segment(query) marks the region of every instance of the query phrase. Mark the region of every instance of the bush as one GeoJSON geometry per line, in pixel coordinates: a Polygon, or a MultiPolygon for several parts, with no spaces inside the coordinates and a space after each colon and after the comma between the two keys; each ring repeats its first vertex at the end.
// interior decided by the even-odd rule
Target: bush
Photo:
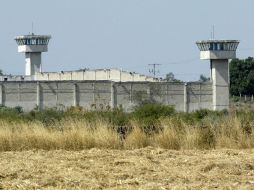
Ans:
{"type": "Polygon", "coordinates": [[[46,110],[38,111],[34,111],[34,110],[28,113],[25,117],[29,120],[33,121],[36,120],[41,122],[46,126],[52,125],[64,118],[64,113],[65,112],[54,109],[44,109],[46,110]]]}
{"type": "Polygon", "coordinates": [[[24,118],[23,119],[23,114],[22,114],[23,112],[21,107],[11,108],[6,107],[4,106],[0,106],[0,119],[6,121],[14,122],[18,121],[22,121],[24,118]]]}
{"type": "Polygon", "coordinates": [[[170,106],[168,106],[156,103],[147,103],[135,108],[134,112],[132,114],[132,118],[140,122],[141,125],[146,132],[150,132],[157,131],[158,129],[156,126],[156,124],[161,117],[168,117],[173,115],[174,113],[175,115],[175,111],[174,107],[170,106]]]}

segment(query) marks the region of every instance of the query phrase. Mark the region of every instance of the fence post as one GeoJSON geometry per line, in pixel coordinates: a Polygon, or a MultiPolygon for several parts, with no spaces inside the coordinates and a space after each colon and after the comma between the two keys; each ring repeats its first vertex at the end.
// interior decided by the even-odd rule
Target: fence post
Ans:
{"type": "Polygon", "coordinates": [[[58,105],[58,82],[56,82],[56,87],[55,94],[56,104],[56,108],[58,105]]]}
{"type": "Polygon", "coordinates": [[[199,109],[201,109],[201,98],[202,94],[201,83],[199,83],[199,109]]]}
{"type": "Polygon", "coordinates": [[[73,105],[74,107],[78,106],[77,93],[77,85],[78,84],[74,83],[73,90],[73,105]]]}
{"type": "Polygon", "coordinates": [[[169,97],[168,99],[169,93],[169,87],[168,82],[166,83],[167,85],[166,97],[167,105],[169,105],[169,97]]]}
{"type": "Polygon", "coordinates": [[[21,89],[21,85],[22,84],[18,83],[18,103],[22,102],[21,101],[21,91],[20,93],[21,89]]]}
{"type": "Polygon", "coordinates": [[[251,102],[253,102],[254,98],[252,94],[251,98],[251,102]]]}
{"type": "Polygon", "coordinates": [[[133,82],[131,82],[130,89],[130,98],[129,96],[130,100],[130,103],[134,102],[133,101],[133,82]]]}
{"type": "Polygon", "coordinates": [[[42,109],[41,96],[41,91],[40,82],[37,82],[37,93],[36,91],[37,95],[37,104],[38,110],[41,110],[42,109]]]}
{"type": "Polygon", "coordinates": [[[149,102],[151,99],[151,90],[149,86],[147,89],[147,95],[149,102]]]}
{"type": "Polygon", "coordinates": [[[3,84],[1,82],[0,87],[0,105],[1,105],[5,104],[3,102],[3,84]]]}
{"type": "Polygon", "coordinates": [[[112,109],[116,108],[117,104],[117,94],[115,84],[114,82],[111,82],[111,107],[112,109]]]}
{"type": "Polygon", "coordinates": [[[184,112],[188,112],[188,93],[187,88],[188,84],[186,82],[184,85],[184,112]]]}
{"type": "Polygon", "coordinates": [[[96,88],[95,90],[95,82],[92,83],[93,91],[93,104],[97,105],[96,104],[95,99],[96,88]]]}

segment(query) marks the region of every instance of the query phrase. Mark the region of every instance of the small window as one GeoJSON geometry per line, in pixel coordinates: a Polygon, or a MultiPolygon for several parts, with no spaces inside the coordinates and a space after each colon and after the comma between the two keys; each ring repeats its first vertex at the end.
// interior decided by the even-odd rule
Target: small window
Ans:
{"type": "Polygon", "coordinates": [[[214,43],[214,50],[218,50],[219,46],[219,44],[218,43],[214,43]]]}
{"type": "Polygon", "coordinates": [[[212,43],[210,43],[209,50],[212,50],[212,43]]]}
{"type": "Polygon", "coordinates": [[[217,46],[217,50],[221,50],[221,44],[218,43],[217,46]]]}

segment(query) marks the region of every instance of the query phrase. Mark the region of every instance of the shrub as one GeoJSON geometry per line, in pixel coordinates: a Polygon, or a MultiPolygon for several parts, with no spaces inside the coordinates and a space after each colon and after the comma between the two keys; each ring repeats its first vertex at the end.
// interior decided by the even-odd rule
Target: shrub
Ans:
{"type": "Polygon", "coordinates": [[[26,115],[25,116],[28,120],[32,121],[36,120],[41,122],[45,125],[47,126],[52,125],[64,118],[64,113],[65,112],[54,109],[44,109],[46,110],[38,111],[34,111],[34,110],[30,112],[26,115]]]}
{"type": "Polygon", "coordinates": [[[168,117],[173,115],[174,113],[175,115],[175,111],[174,107],[170,106],[168,106],[156,103],[147,103],[145,104],[144,104],[135,108],[134,112],[132,114],[132,118],[138,121],[143,129],[144,129],[146,133],[150,133],[156,131],[160,130],[159,129],[156,125],[161,117],[168,117]]]}
{"type": "Polygon", "coordinates": [[[4,106],[0,106],[0,118],[1,120],[14,122],[18,121],[22,121],[24,118],[23,119],[22,109],[21,107],[11,108],[6,107],[4,106]]]}

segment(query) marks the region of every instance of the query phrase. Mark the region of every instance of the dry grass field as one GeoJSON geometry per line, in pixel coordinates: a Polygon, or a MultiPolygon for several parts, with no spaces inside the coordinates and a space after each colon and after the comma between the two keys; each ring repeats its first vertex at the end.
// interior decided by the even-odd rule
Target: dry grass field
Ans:
{"type": "Polygon", "coordinates": [[[77,151],[69,151],[59,150],[51,151],[35,150],[16,152],[0,152],[0,185],[1,189],[117,189],[186,189],[254,189],[254,150],[229,150],[225,149],[217,150],[186,150],[174,151],[150,147],[140,149],[128,150],[97,149],[95,148],[89,150],[77,151]]]}
{"type": "Polygon", "coordinates": [[[156,116],[160,112],[160,107],[150,108],[136,113],[138,117],[132,117],[121,112],[99,112],[91,113],[78,110],[78,113],[66,115],[60,112],[43,112],[17,113],[7,109],[0,111],[0,189],[123,189],[152,189],[156,190],[175,189],[254,189],[254,112],[210,112],[206,110],[188,114],[182,113],[173,113],[170,109],[165,111],[166,115],[156,116]],[[146,116],[151,109],[151,114],[146,116]]]}

